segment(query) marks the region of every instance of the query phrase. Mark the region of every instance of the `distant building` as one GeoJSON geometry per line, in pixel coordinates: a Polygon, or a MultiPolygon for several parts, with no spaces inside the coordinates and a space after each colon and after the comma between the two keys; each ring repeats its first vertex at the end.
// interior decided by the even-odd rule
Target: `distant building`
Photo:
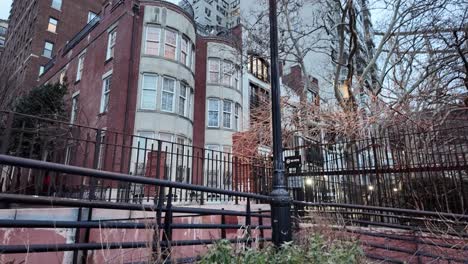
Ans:
{"type": "MultiPolygon", "coordinates": [[[[3,51],[4,51],[6,35],[8,26],[8,21],[0,19],[0,59],[1,59],[3,51]]],[[[1,67],[0,70],[2,69],[1,67]]]]}
{"type": "Polygon", "coordinates": [[[102,1],[90,0],[52,0],[46,1],[14,0],[12,6],[9,18],[9,28],[5,43],[5,48],[0,63],[0,108],[10,109],[15,98],[27,92],[38,84],[38,76],[42,74],[45,68],[50,67],[49,61],[57,55],[58,47],[62,46],[87,24],[91,22],[101,11],[102,1]]]}
{"type": "Polygon", "coordinates": [[[189,0],[193,7],[195,16],[195,20],[202,29],[207,32],[219,32],[226,29],[230,29],[235,27],[240,24],[240,0],[189,0]]]}

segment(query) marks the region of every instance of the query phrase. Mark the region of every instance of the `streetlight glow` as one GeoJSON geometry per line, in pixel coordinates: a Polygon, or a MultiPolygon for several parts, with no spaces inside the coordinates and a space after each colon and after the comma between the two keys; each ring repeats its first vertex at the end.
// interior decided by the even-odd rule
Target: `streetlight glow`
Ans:
{"type": "Polygon", "coordinates": [[[313,182],[311,178],[307,178],[305,182],[307,186],[308,184],[309,186],[313,184],[313,182]]]}
{"type": "Polygon", "coordinates": [[[368,188],[371,192],[372,191],[374,190],[374,186],[370,185],[369,184],[368,188]]]}

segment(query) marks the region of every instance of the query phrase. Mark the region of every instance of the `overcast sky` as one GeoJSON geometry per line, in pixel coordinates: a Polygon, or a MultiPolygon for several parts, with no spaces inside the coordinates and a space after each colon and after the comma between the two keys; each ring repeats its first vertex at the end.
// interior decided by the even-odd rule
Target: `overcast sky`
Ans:
{"type": "Polygon", "coordinates": [[[10,10],[11,4],[13,0],[0,0],[0,19],[8,19],[9,14],[10,10]]]}

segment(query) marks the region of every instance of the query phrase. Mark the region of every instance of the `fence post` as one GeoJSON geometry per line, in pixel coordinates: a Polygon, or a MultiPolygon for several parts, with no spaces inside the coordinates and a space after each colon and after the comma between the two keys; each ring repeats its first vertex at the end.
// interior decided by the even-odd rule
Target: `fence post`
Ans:
{"type": "Polygon", "coordinates": [[[171,247],[172,235],[172,225],[173,219],[172,204],[172,200],[173,192],[172,188],[169,188],[167,204],[166,205],[166,210],[164,218],[164,232],[163,239],[164,239],[166,243],[162,248],[162,259],[163,259],[170,262],[171,247]]]}
{"type": "MultiPolygon", "coordinates": [[[[223,225],[223,227],[221,229],[221,237],[222,239],[226,239],[226,230],[224,225],[226,224],[225,214],[223,212],[221,215],[221,225],[223,225]]],[[[224,211],[224,208],[220,209],[223,211],[224,211]]]]}
{"type": "Polygon", "coordinates": [[[286,182],[284,168],[282,144],[281,118],[280,95],[279,67],[277,13],[277,0],[269,0],[270,39],[271,65],[271,89],[272,111],[272,123],[274,168],[273,187],[271,205],[272,236],[275,246],[279,247],[284,243],[292,240],[291,219],[291,199],[286,188],[286,182]]]}
{"type": "Polygon", "coordinates": [[[247,247],[251,247],[251,209],[250,198],[247,198],[246,213],[246,215],[247,213],[245,222],[246,228],[246,234],[247,238],[246,245],[247,247]]]}
{"type": "Polygon", "coordinates": [[[264,248],[264,243],[263,241],[264,237],[263,220],[262,211],[260,207],[258,211],[259,215],[260,214],[258,222],[259,224],[259,234],[260,232],[259,241],[259,248],[262,249],[264,248]]]}

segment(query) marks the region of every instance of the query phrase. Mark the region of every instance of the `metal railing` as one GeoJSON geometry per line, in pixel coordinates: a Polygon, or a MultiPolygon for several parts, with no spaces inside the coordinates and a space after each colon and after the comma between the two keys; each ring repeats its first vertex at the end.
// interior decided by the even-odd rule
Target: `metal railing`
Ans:
{"type": "Polygon", "coordinates": [[[326,142],[294,147],[285,152],[286,159],[293,162],[288,165],[289,188],[296,199],[312,202],[326,202],[379,206],[414,209],[464,214],[468,212],[468,127],[451,127],[427,131],[420,131],[408,129],[388,129],[384,135],[372,135],[365,139],[355,140],[343,139],[336,142],[326,142]]]}
{"type": "Polygon", "coordinates": [[[85,27],[73,37],[68,41],[63,50],[62,55],[66,54],[73,48],[93,29],[98,25],[101,20],[100,14],[97,14],[92,20],[87,23],[85,27]]]}
{"type": "MultiPolygon", "coordinates": [[[[15,156],[112,172],[122,173],[154,179],[160,179],[227,190],[265,194],[270,192],[272,170],[269,158],[257,157],[245,157],[231,153],[217,151],[151,138],[71,124],[57,120],[37,117],[8,112],[0,112],[0,145],[1,153],[15,156]]],[[[57,177],[46,171],[36,173],[34,170],[19,170],[13,167],[4,166],[0,178],[0,188],[2,192],[39,195],[48,195],[61,197],[80,198],[114,201],[132,201],[138,203],[150,203],[157,194],[155,188],[147,188],[134,182],[126,183],[118,183],[111,180],[96,181],[85,177],[57,177]]],[[[179,202],[198,203],[228,201],[233,198],[217,194],[199,194],[186,190],[174,189],[174,199],[179,202]]]]}

